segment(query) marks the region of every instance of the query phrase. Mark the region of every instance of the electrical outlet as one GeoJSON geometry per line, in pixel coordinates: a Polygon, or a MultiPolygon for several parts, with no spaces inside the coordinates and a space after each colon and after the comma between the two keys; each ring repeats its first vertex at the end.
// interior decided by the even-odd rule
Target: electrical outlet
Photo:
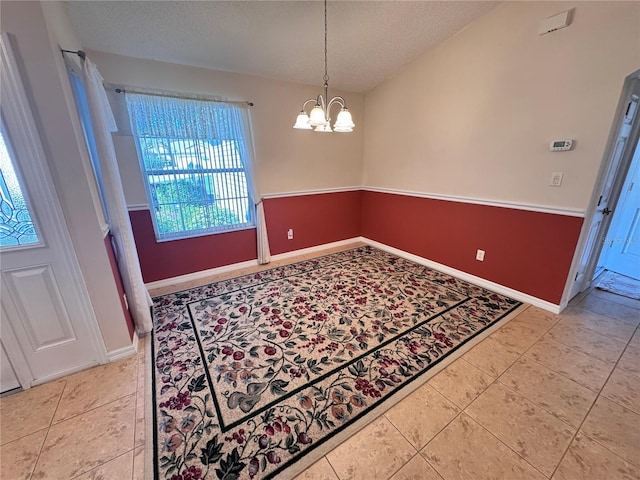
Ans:
{"type": "Polygon", "coordinates": [[[292,240],[294,237],[294,232],[292,228],[289,228],[287,232],[287,236],[288,240],[292,240]]]}
{"type": "Polygon", "coordinates": [[[476,255],[476,260],[480,261],[484,261],[485,251],[483,250],[478,249],[476,255]]]}
{"type": "Polygon", "coordinates": [[[562,183],[563,177],[563,172],[553,172],[552,175],[549,185],[555,187],[560,187],[562,183]]]}

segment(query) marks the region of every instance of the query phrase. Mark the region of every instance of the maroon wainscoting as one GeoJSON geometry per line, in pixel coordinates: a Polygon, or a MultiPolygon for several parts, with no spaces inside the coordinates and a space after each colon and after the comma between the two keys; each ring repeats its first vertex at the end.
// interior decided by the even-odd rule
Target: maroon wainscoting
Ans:
{"type": "MultiPolygon", "coordinates": [[[[265,200],[264,205],[271,253],[278,254],[355,237],[360,234],[360,191],[354,191],[278,198],[265,200]],[[290,227],[294,229],[294,240],[287,240],[287,231],[290,227]]],[[[241,262],[256,259],[256,233],[253,229],[164,242],[156,242],[150,212],[146,210],[129,211],[143,276],[146,283],[241,262]]]]}
{"type": "Polygon", "coordinates": [[[271,253],[274,255],[356,237],[360,235],[361,190],[353,191],[275,198],[264,200],[264,206],[271,253]],[[294,237],[291,241],[287,239],[287,232],[291,227],[294,231],[294,237]]]}
{"type": "MultiPolygon", "coordinates": [[[[274,255],[360,236],[368,238],[556,304],[560,302],[582,224],[582,218],[521,210],[358,190],[354,191],[266,199],[264,205],[271,251],[274,255]],[[474,260],[477,248],[487,251],[484,262],[474,260]],[[288,228],[294,229],[294,240],[287,240],[288,228]]],[[[130,212],[133,229],[145,283],[254,259],[256,255],[256,242],[254,229],[160,243],[156,242],[149,210],[130,212]]]]}
{"type": "Polygon", "coordinates": [[[149,209],[129,212],[144,281],[147,283],[240,262],[256,259],[256,244],[255,229],[250,229],[171,241],[157,242],[155,236],[151,217],[149,209]]]}
{"type": "Polygon", "coordinates": [[[556,304],[560,302],[582,225],[583,218],[496,207],[422,198],[393,194],[364,191],[362,195],[362,236],[451,267],[556,304]],[[484,262],[475,260],[477,249],[486,250],[484,262]]]}
{"type": "Polygon", "coordinates": [[[116,260],[110,235],[107,235],[104,240],[105,246],[114,278],[119,296],[122,309],[127,323],[130,339],[133,339],[134,329],[133,319],[124,300],[124,288],[119,268],[116,260]]]}

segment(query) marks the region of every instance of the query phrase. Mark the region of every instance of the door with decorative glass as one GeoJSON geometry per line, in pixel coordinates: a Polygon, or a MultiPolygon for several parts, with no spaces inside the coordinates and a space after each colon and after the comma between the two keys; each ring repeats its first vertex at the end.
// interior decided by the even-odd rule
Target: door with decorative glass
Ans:
{"type": "MultiPolygon", "coordinates": [[[[82,278],[59,202],[54,189],[43,150],[13,56],[10,51],[7,37],[3,34],[1,40],[2,67],[1,71],[0,114],[0,321],[1,343],[19,382],[23,388],[105,361],[105,350],[82,278]]],[[[3,367],[0,385],[12,385],[4,376],[11,376],[11,371],[3,367]]]]}

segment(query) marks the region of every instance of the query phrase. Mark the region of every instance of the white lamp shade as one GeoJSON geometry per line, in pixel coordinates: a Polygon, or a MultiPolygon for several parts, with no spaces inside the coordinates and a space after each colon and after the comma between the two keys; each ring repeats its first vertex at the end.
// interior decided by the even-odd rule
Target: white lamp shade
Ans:
{"type": "Polygon", "coordinates": [[[314,131],[319,132],[324,132],[328,133],[332,132],[332,130],[330,125],[327,121],[327,123],[320,125],[316,126],[316,127],[314,130],[314,131]]]}
{"type": "Polygon", "coordinates": [[[345,106],[339,113],[337,117],[336,121],[334,125],[335,131],[340,132],[344,132],[351,131],[355,125],[353,122],[351,114],[345,106]]]}
{"type": "Polygon", "coordinates": [[[323,125],[327,123],[327,119],[325,117],[324,111],[320,105],[316,105],[311,111],[309,117],[309,124],[316,127],[320,125],[323,125]]]}
{"type": "Polygon", "coordinates": [[[309,123],[309,116],[303,111],[302,111],[298,114],[295,125],[294,124],[293,128],[298,129],[305,129],[309,130],[313,128],[312,127],[309,123]]]}

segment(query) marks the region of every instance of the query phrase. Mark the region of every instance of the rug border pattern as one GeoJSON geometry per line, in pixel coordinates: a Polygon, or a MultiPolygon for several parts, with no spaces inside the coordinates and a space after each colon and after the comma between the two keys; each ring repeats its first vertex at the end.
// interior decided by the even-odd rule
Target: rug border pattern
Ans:
{"type": "MultiPolygon", "coordinates": [[[[338,427],[327,435],[319,439],[312,446],[285,462],[262,479],[269,480],[286,471],[296,475],[308,468],[312,463],[305,464],[303,468],[295,468],[294,465],[304,459],[312,458],[314,462],[326,455],[331,450],[323,451],[322,446],[342,437],[346,429],[352,429],[350,436],[356,433],[409,395],[433,376],[460,357],[455,354],[468,350],[502,326],[505,319],[511,320],[529,305],[502,294],[497,294],[515,301],[513,306],[487,326],[471,335],[401,385],[386,399],[373,407],[361,412],[349,422],[338,427]]],[[[455,279],[460,282],[492,293],[496,293],[484,287],[478,286],[468,281],[457,278],[372,246],[359,246],[293,262],[252,273],[227,278],[219,281],[222,282],[269,272],[285,267],[298,265],[334,255],[366,248],[379,251],[407,262],[455,279]]],[[[159,463],[156,458],[158,451],[158,434],[157,399],[155,359],[155,327],[149,334],[151,361],[151,400],[153,439],[153,451],[150,456],[153,466],[154,479],[159,479],[159,463]]],[[[404,332],[398,337],[451,310],[462,305],[472,298],[452,287],[445,287],[456,291],[467,297],[462,300],[404,332]]],[[[161,295],[154,296],[153,300],[169,295],[174,295],[204,287],[218,282],[210,282],[201,286],[194,286],[161,295]]],[[[195,331],[195,324],[189,305],[198,301],[186,302],[184,306],[195,331]]],[[[310,265],[310,271],[343,262],[337,261],[319,265],[310,265]]],[[[215,395],[211,395],[219,418],[222,420],[215,395]]],[[[198,334],[196,336],[199,353],[205,358],[198,334]]],[[[223,293],[228,293],[249,287],[249,285],[238,285],[237,289],[229,290],[223,293]]],[[[221,420],[221,433],[231,430],[234,424],[226,428],[221,420]]],[[[209,385],[213,385],[208,369],[204,368],[209,385]]],[[[383,344],[392,342],[398,338],[394,338],[383,344]]],[[[260,410],[270,408],[271,403],[260,410]]],[[[341,439],[338,444],[345,440],[341,439]]]]}

